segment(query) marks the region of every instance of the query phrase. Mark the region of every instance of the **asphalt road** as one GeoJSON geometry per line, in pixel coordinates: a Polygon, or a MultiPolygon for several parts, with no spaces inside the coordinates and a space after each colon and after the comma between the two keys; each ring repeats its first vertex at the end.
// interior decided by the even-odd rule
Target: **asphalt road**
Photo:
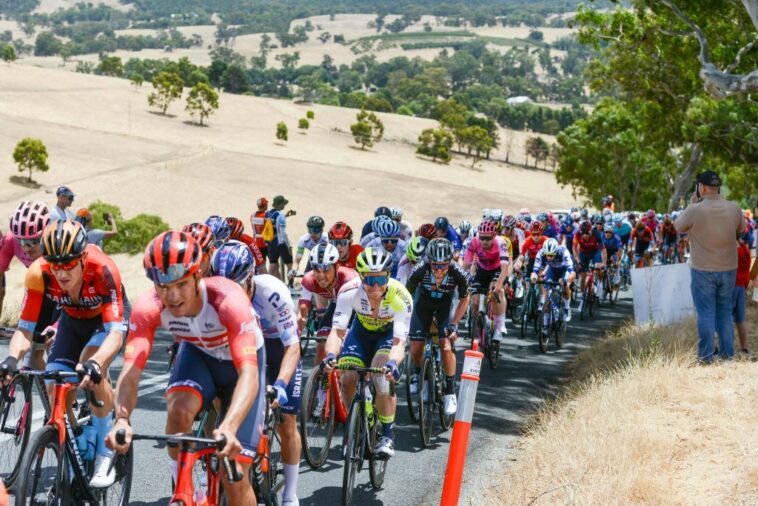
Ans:
{"type": "MultiPolygon", "coordinates": [[[[553,344],[547,354],[539,353],[534,334],[523,340],[518,337],[518,331],[509,324],[509,337],[505,339],[498,369],[493,371],[483,364],[468,452],[466,469],[460,504],[478,504],[478,492],[494,483],[508,460],[512,445],[519,436],[523,420],[551,395],[563,377],[566,363],[581,349],[600,339],[605,332],[632,315],[631,293],[622,294],[615,306],[604,306],[594,319],[581,322],[575,310],[563,348],[556,350],[553,344]]],[[[398,403],[396,437],[396,456],[390,461],[383,490],[372,491],[366,467],[357,477],[353,503],[361,505],[418,505],[438,503],[444,478],[451,431],[433,435],[431,448],[421,449],[418,427],[410,422],[405,403],[405,389],[401,386],[398,403]]],[[[168,377],[166,348],[170,342],[166,337],[158,337],[140,385],[138,406],[131,419],[137,433],[163,434],[166,415],[163,395],[168,377]]],[[[148,442],[136,442],[133,482],[130,505],[166,505],[170,495],[170,478],[165,451],[148,442]]],[[[322,469],[312,471],[303,460],[299,479],[298,494],[301,505],[339,505],[343,471],[339,448],[334,448],[322,469]]],[[[459,369],[468,340],[462,338],[457,341],[459,369]]],[[[6,355],[8,342],[3,340],[0,344],[0,358],[6,355]]],[[[341,429],[337,428],[333,442],[341,442],[341,429]]],[[[120,359],[113,366],[114,378],[120,367],[120,359]]],[[[309,355],[305,361],[310,364],[313,358],[309,355]]]]}

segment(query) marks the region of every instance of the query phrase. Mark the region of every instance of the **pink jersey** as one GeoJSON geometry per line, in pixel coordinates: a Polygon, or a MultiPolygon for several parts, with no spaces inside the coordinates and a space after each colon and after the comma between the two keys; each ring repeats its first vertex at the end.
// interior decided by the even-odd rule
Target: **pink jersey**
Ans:
{"type": "Polygon", "coordinates": [[[29,267],[33,261],[25,254],[18,241],[16,241],[12,233],[8,232],[3,238],[0,238],[0,273],[7,271],[14,256],[26,267],[29,267]]]}
{"type": "Polygon", "coordinates": [[[329,301],[336,300],[337,295],[341,288],[352,281],[360,285],[360,281],[356,271],[348,267],[340,266],[337,269],[335,281],[331,287],[327,288],[322,288],[317,282],[312,271],[310,271],[303,276],[299,301],[300,304],[310,304],[311,299],[314,294],[323,297],[329,301]]]}
{"type": "Polygon", "coordinates": [[[162,327],[168,330],[178,342],[185,341],[195,346],[207,354],[219,360],[232,360],[237,370],[247,363],[257,364],[257,351],[264,343],[259,323],[249,299],[239,285],[232,281],[221,277],[211,277],[200,280],[200,292],[203,302],[202,308],[199,314],[192,317],[174,317],[162,304],[153,287],[136,301],[130,319],[129,330],[124,359],[124,363],[133,363],[143,370],[151,350],[156,329],[162,327]]]}
{"type": "Polygon", "coordinates": [[[502,237],[496,235],[489,248],[485,250],[483,245],[478,237],[474,237],[471,241],[464,258],[466,264],[472,264],[475,256],[478,268],[489,271],[500,268],[500,263],[504,261],[509,261],[509,256],[508,245],[502,237]]]}

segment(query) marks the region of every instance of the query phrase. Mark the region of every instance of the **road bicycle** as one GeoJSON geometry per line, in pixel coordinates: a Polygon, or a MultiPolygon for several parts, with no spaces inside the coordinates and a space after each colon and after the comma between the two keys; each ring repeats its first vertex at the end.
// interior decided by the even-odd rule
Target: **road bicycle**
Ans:
{"type": "MultiPolygon", "coordinates": [[[[168,435],[154,435],[132,434],[132,442],[140,440],[155,441],[166,444],[172,447],[181,447],[177,461],[177,478],[169,505],[174,506],[218,506],[225,503],[223,490],[221,486],[220,461],[229,482],[236,482],[243,479],[234,462],[225,457],[219,460],[217,453],[226,446],[226,438],[212,439],[180,434],[168,435]],[[193,482],[193,474],[198,482],[197,488],[193,482]],[[199,473],[204,473],[205,481],[200,478],[199,473]],[[203,485],[199,484],[204,481],[203,485]]],[[[119,430],[116,434],[116,442],[121,445],[125,443],[125,430],[119,430]]],[[[133,445],[129,445],[131,454],[133,445]]]]}
{"type": "Polygon", "coordinates": [[[521,338],[524,339],[527,337],[527,330],[531,322],[532,323],[536,333],[538,314],[538,304],[539,298],[538,289],[536,285],[528,281],[524,298],[523,309],[520,324],[520,330],[521,338]]]}
{"type": "Polygon", "coordinates": [[[339,382],[339,372],[335,369],[328,374],[316,367],[309,376],[303,391],[302,402],[299,417],[300,432],[305,459],[309,466],[315,469],[321,467],[325,462],[329,452],[336,422],[345,425],[347,421],[347,412],[341,397],[339,382]]]}
{"type": "MultiPolygon", "coordinates": [[[[113,485],[105,489],[90,488],[89,482],[94,472],[94,450],[85,452],[79,449],[74,428],[69,420],[66,408],[66,400],[70,392],[77,388],[77,384],[66,381],[75,378],[81,379],[80,373],[63,371],[19,371],[19,375],[36,376],[55,382],[55,399],[49,421],[33,435],[23,455],[16,487],[16,504],[60,504],[79,503],[128,505],[131,485],[133,453],[131,449],[125,454],[114,454],[111,465],[116,475],[113,485]]],[[[95,399],[91,391],[87,391],[88,403],[101,408],[103,403],[95,399]]]]}
{"type": "Polygon", "coordinates": [[[626,291],[631,284],[631,263],[628,250],[624,249],[621,261],[619,270],[620,280],[620,289],[626,291]]]}
{"type": "Polygon", "coordinates": [[[417,396],[419,433],[423,447],[429,447],[434,425],[434,414],[435,410],[439,412],[439,420],[444,432],[452,425],[453,415],[446,415],[444,409],[444,394],[447,383],[447,378],[443,371],[438,334],[426,336],[423,361],[418,380],[419,386],[417,396]]]}
{"type": "Polygon", "coordinates": [[[283,462],[281,452],[281,439],[276,427],[282,422],[282,415],[280,407],[273,407],[272,402],[277,399],[275,391],[268,391],[266,397],[265,423],[257,451],[257,456],[250,469],[250,480],[259,503],[269,506],[278,506],[278,493],[284,487],[284,481],[279,478],[283,473],[283,462]]]}
{"type": "Polygon", "coordinates": [[[506,289],[507,305],[507,313],[515,325],[520,325],[524,306],[524,296],[526,292],[526,287],[522,276],[518,273],[513,275],[506,289]]]}
{"type": "Polygon", "coordinates": [[[487,359],[488,364],[491,369],[497,369],[497,363],[500,352],[500,342],[493,339],[495,331],[499,333],[500,329],[495,329],[494,316],[494,311],[495,301],[499,302],[499,295],[493,291],[489,291],[486,296],[479,298],[479,308],[474,323],[474,331],[472,337],[472,350],[476,341],[479,349],[487,359]]]}
{"type": "Polygon", "coordinates": [[[620,289],[620,281],[619,268],[613,261],[609,261],[605,273],[602,280],[603,288],[603,299],[608,301],[613,306],[617,301],[620,289]]]}
{"type": "Polygon", "coordinates": [[[319,309],[316,308],[315,297],[312,296],[307,317],[306,322],[302,330],[300,338],[300,343],[301,357],[306,355],[311,340],[315,342],[319,324],[326,310],[325,308],[319,309]]]}
{"type": "Polygon", "coordinates": [[[536,284],[540,284],[544,286],[545,292],[545,301],[541,312],[538,318],[537,329],[539,344],[539,350],[543,353],[547,352],[550,336],[554,337],[555,343],[557,348],[561,348],[566,334],[566,324],[563,320],[562,316],[563,306],[563,283],[552,281],[537,281],[536,284]]]}
{"type": "Polygon", "coordinates": [[[600,299],[597,294],[598,284],[602,282],[595,273],[600,270],[598,266],[590,264],[586,278],[586,282],[582,297],[580,313],[580,319],[583,320],[593,316],[599,309],[600,303],[600,299]]]}
{"type": "Polygon", "coordinates": [[[340,370],[355,371],[358,375],[358,381],[356,393],[351,403],[343,442],[344,462],[342,496],[342,506],[348,506],[351,502],[357,473],[361,471],[367,459],[371,484],[374,489],[380,489],[383,485],[387,462],[375,454],[375,447],[378,440],[380,423],[378,419],[378,413],[375,401],[375,391],[372,381],[368,378],[369,374],[385,374],[385,369],[381,367],[359,367],[349,364],[339,364],[334,367],[340,370]]]}

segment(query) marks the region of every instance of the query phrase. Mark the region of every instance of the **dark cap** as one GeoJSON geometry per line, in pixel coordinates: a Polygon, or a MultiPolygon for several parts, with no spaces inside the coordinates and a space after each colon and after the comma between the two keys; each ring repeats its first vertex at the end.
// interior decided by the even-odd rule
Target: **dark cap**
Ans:
{"type": "Polygon", "coordinates": [[[719,175],[715,171],[707,170],[698,175],[697,182],[707,186],[718,187],[722,185],[719,175]]]}
{"type": "Polygon", "coordinates": [[[63,195],[69,197],[74,198],[74,193],[66,186],[60,186],[56,191],[56,196],[60,196],[63,195]]]}
{"type": "Polygon", "coordinates": [[[274,197],[272,206],[278,208],[280,207],[284,207],[288,202],[289,201],[283,197],[285,196],[279,195],[278,195],[274,197]]]}

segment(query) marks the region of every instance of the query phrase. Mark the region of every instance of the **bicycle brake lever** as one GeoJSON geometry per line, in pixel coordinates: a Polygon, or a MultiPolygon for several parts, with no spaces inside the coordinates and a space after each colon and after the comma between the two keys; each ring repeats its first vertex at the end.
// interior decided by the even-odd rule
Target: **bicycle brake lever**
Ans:
{"type": "Polygon", "coordinates": [[[221,460],[223,465],[229,482],[232,483],[240,481],[244,478],[237,468],[236,462],[225,457],[221,460]]]}
{"type": "Polygon", "coordinates": [[[86,391],[87,399],[89,403],[98,408],[100,408],[104,407],[104,402],[102,401],[97,400],[93,391],[87,390],[86,391]]]}

